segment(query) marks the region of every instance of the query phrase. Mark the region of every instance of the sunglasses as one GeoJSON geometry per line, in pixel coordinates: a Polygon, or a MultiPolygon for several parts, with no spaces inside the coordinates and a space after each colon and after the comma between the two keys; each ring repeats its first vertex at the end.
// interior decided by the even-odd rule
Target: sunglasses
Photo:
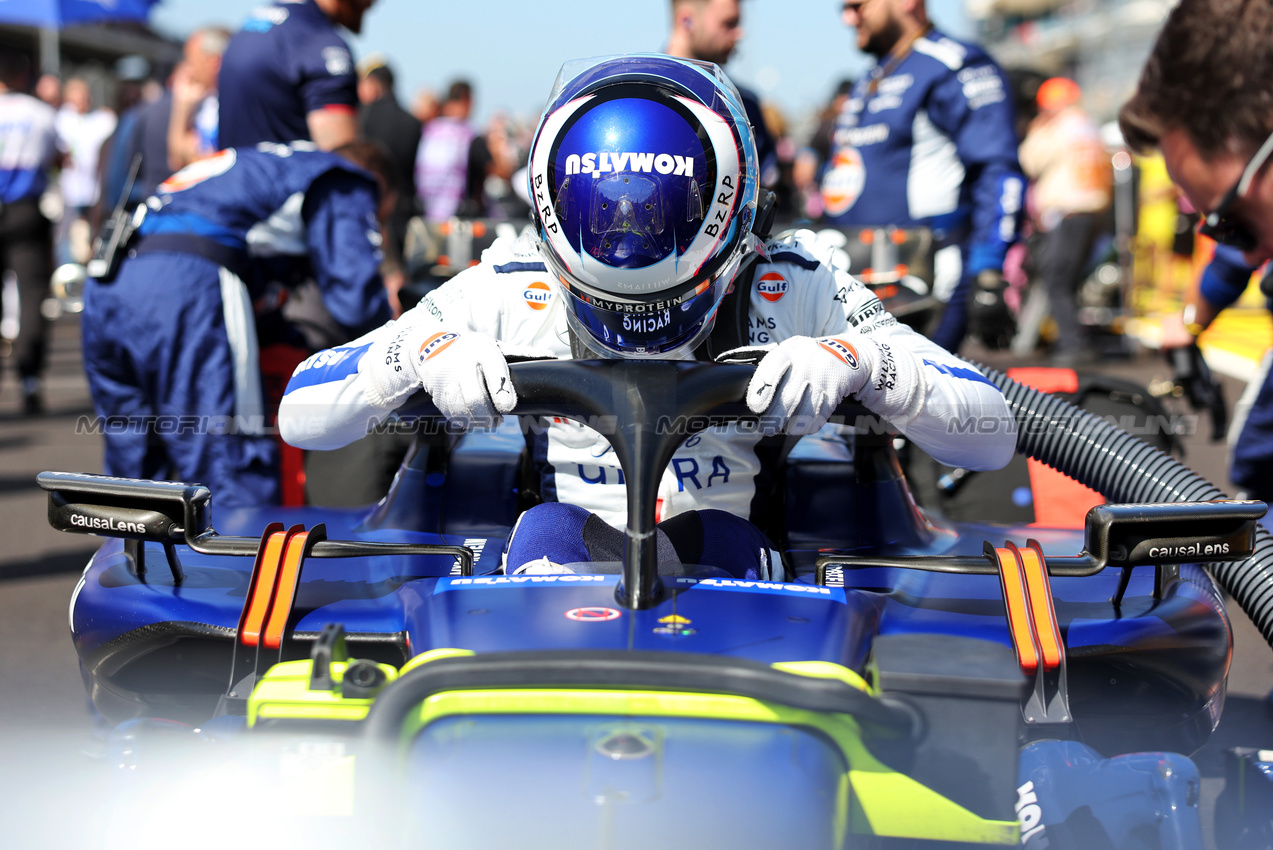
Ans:
{"type": "Polygon", "coordinates": [[[1206,215],[1198,229],[1199,233],[1212,239],[1216,242],[1246,252],[1254,250],[1258,243],[1258,238],[1253,234],[1248,226],[1229,214],[1230,207],[1248,192],[1255,177],[1273,152],[1273,135],[1270,135],[1247,164],[1238,180],[1228,191],[1214,210],[1206,215]]]}

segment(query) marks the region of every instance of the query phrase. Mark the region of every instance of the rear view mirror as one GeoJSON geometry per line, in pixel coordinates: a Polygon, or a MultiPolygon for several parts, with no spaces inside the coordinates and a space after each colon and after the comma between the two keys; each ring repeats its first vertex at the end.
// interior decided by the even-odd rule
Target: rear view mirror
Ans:
{"type": "Polygon", "coordinates": [[[1086,521],[1086,551],[1107,566],[1115,567],[1243,560],[1251,555],[1255,545],[1256,523],[1268,510],[1262,501],[1224,501],[1102,505],[1090,509],[1086,521]]]}
{"type": "Polygon", "coordinates": [[[170,544],[183,542],[210,529],[209,508],[211,493],[206,486],[188,483],[132,480],[92,474],[56,472],[42,472],[37,477],[38,485],[49,493],[48,513],[50,525],[57,530],[170,544]]]}
{"type": "MultiPolygon", "coordinates": [[[[212,528],[210,516],[211,492],[204,484],[126,479],[85,473],[43,472],[37,476],[38,485],[49,493],[48,514],[50,525],[57,530],[125,539],[124,550],[132,558],[137,575],[145,573],[145,542],[161,543],[176,584],[183,580],[183,572],[177,557],[177,544],[182,544],[203,555],[252,557],[258,555],[270,531],[282,529],[282,524],[272,524],[261,537],[221,536],[212,528]]],[[[459,575],[472,575],[474,552],[467,547],[442,544],[327,539],[323,523],[312,526],[305,555],[320,558],[438,555],[454,558],[459,575]]]]}

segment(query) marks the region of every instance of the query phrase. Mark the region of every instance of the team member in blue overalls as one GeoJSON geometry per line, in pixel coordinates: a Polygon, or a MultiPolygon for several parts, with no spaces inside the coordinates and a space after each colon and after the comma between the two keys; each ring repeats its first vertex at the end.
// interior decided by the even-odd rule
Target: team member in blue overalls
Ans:
{"type": "Polygon", "coordinates": [[[361,142],[328,154],[299,143],[226,150],[175,173],[141,208],[146,213],[113,280],[87,282],[83,326],[85,362],[94,403],[104,421],[106,473],[119,477],[185,479],[210,485],[220,505],[270,504],[278,501],[277,445],[266,432],[253,304],[266,294],[266,284],[314,276],[328,312],[353,335],[388,318],[387,301],[379,272],[378,206],[388,167],[378,148],[361,142]]]}
{"type": "MultiPolygon", "coordinates": [[[[832,156],[821,182],[826,220],[837,226],[932,227],[939,248],[935,273],[937,295],[949,294],[946,309],[932,339],[952,352],[959,348],[969,323],[969,301],[976,295],[979,317],[993,318],[1002,304],[1002,267],[1007,248],[1016,240],[1026,185],[1018,163],[1012,103],[1002,71],[980,48],[935,31],[928,19],[923,0],[844,0],[843,23],[857,29],[857,47],[880,61],[854,88],[837,121],[833,135],[832,156]]],[[[996,329],[973,327],[974,333],[993,338],[996,329]]]]}
{"type": "MultiPolygon", "coordinates": [[[[280,432],[287,442],[309,449],[333,449],[359,438],[423,386],[448,420],[490,424],[517,404],[503,352],[537,350],[559,358],[712,359],[732,348],[769,341],[748,392],[748,403],[774,430],[808,434],[822,426],[839,402],[850,394],[946,463],[983,469],[1002,467],[1014,452],[1015,436],[1006,425],[970,433],[951,424],[972,417],[993,425],[1011,421],[1002,394],[977,371],[895,320],[860,282],[816,259],[806,243],[809,232],[760,244],[751,229],[757,206],[758,157],[740,96],[717,67],[654,54],[570,64],[563,70],[531,147],[529,169],[539,236],[497,241],[476,266],[458,275],[400,318],[347,345],[315,354],[294,373],[280,411],[280,432]]],[[[759,530],[747,521],[764,515],[761,481],[771,473],[760,434],[730,425],[706,429],[681,445],[660,480],[661,529],[682,562],[710,564],[753,578],[782,574],[759,530]]],[[[531,448],[545,502],[522,515],[505,557],[508,571],[610,558],[626,515],[626,487],[606,436],[580,423],[553,419],[531,448]]]]}

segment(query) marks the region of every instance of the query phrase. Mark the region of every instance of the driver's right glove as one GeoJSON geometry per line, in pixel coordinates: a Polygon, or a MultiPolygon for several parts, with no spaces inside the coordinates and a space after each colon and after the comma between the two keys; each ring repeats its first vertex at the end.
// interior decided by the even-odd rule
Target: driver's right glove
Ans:
{"type": "Polygon", "coordinates": [[[368,377],[368,399],[382,408],[396,407],[418,388],[424,388],[445,418],[464,427],[492,427],[502,422],[502,414],[511,412],[518,402],[505,357],[495,339],[482,333],[438,330],[436,326],[425,329],[405,325],[397,335],[387,341],[375,343],[361,362],[360,371],[368,377]]]}

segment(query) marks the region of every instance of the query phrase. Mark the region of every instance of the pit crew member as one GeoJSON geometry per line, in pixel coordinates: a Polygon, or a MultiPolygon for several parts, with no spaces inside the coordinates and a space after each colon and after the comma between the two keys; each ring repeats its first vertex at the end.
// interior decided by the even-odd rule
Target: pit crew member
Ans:
{"type": "Polygon", "coordinates": [[[297,140],[312,140],[322,150],[332,150],[357,138],[357,82],[355,66],[348,46],[335,27],[339,24],[357,35],[361,30],[363,16],[375,0],[286,0],[254,9],[240,31],[233,36],[223,58],[218,81],[219,99],[219,144],[224,148],[249,146],[264,142],[286,143],[297,140]]]}
{"type": "Polygon", "coordinates": [[[175,173],[138,210],[144,215],[114,276],[86,283],[83,329],[84,360],[94,404],[103,423],[107,475],[192,481],[209,485],[219,506],[274,504],[279,500],[278,445],[269,433],[263,404],[255,308],[277,299],[281,283],[296,282],[313,275],[327,310],[352,338],[389,318],[388,306],[379,271],[378,197],[388,176],[388,162],[377,146],[359,141],[330,154],[305,143],[226,150],[175,173]]]}
{"type": "MultiPolygon", "coordinates": [[[[636,55],[568,64],[560,74],[530,150],[530,173],[538,234],[498,243],[484,254],[480,265],[461,273],[399,319],[353,342],[309,358],[293,375],[279,415],[284,440],[311,450],[338,447],[360,437],[422,386],[449,420],[489,425],[517,404],[504,354],[539,350],[558,358],[712,359],[749,345],[765,348],[746,397],[771,432],[809,433],[820,428],[842,398],[853,396],[945,463],[983,469],[1003,466],[1016,443],[1003,395],[975,369],[899,323],[853,278],[816,260],[799,234],[761,245],[751,230],[757,205],[757,155],[738,92],[716,66],[659,55],[636,55]],[[970,416],[996,427],[956,428],[951,424],[970,416]]],[[[762,435],[730,425],[691,435],[679,449],[660,481],[662,550],[684,563],[704,563],[755,577],[780,576],[761,531],[744,520],[764,513],[757,484],[766,474],[762,435]]],[[[505,555],[508,572],[538,561],[537,569],[587,560],[612,560],[627,506],[621,470],[604,435],[580,423],[555,421],[531,442],[544,502],[522,515],[505,555]]]]}
{"type": "MultiPolygon", "coordinates": [[[[1186,306],[1181,323],[1165,342],[1187,343],[1245,288],[1251,271],[1273,258],[1273,182],[1268,173],[1273,150],[1273,116],[1267,83],[1247,84],[1243,80],[1266,81],[1273,67],[1273,9],[1267,4],[1235,3],[1224,0],[1184,0],[1171,11],[1144,66],[1135,95],[1119,110],[1119,125],[1127,145],[1136,153],[1161,150],[1169,176],[1204,218],[1198,231],[1219,243],[1215,257],[1186,306]],[[1234,68],[1244,69],[1244,77],[1235,76],[1234,68]]],[[[1242,402],[1229,434],[1238,433],[1230,478],[1258,499],[1269,492],[1273,435],[1273,404],[1269,403],[1268,371],[1247,386],[1259,396],[1244,417],[1242,402]]]]}
{"type": "MultiPolygon", "coordinates": [[[[1162,347],[1170,362],[1187,364],[1186,381],[1181,381],[1187,398],[1200,410],[1208,402],[1223,405],[1223,397],[1211,397],[1210,376],[1196,339],[1220,314],[1243,294],[1258,266],[1249,265],[1237,248],[1222,244],[1216,247],[1214,256],[1186,297],[1183,311],[1164,318],[1162,347]],[[1188,356],[1176,354],[1177,349],[1187,349],[1188,356]]],[[[1231,449],[1229,479],[1245,497],[1270,501],[1273,497],[1273,350],[1263,357],[1257,374],[1249,382],[1235,409],[1234,421],[1228,432],[1231,449]]],[[[1273,299],[1273,282],[1267,269],[1259,284],[1266,298],[1273,299]]]]}
{"type": "Polygon", "coordinates": [[[1017,238],[1026,185],[1018,164],[1013,109],[1003,72],[981,48],[936,31],[928,20],[924,0],[844,0],[841,19],[856,30],[857,48],[876,57],[879,63],[856,84],[835,124],[831,159],[821,179],[825,220],[838,227],[872,226],[929,227],[935,232],[937,250],[934,289],[948,303],[932,339],[952,352],[957,351],[968,327],[970,302],[974,303],[973,333],[991,342],[1004,336],[1002,265],[1007,249],[1017,238]]]}

